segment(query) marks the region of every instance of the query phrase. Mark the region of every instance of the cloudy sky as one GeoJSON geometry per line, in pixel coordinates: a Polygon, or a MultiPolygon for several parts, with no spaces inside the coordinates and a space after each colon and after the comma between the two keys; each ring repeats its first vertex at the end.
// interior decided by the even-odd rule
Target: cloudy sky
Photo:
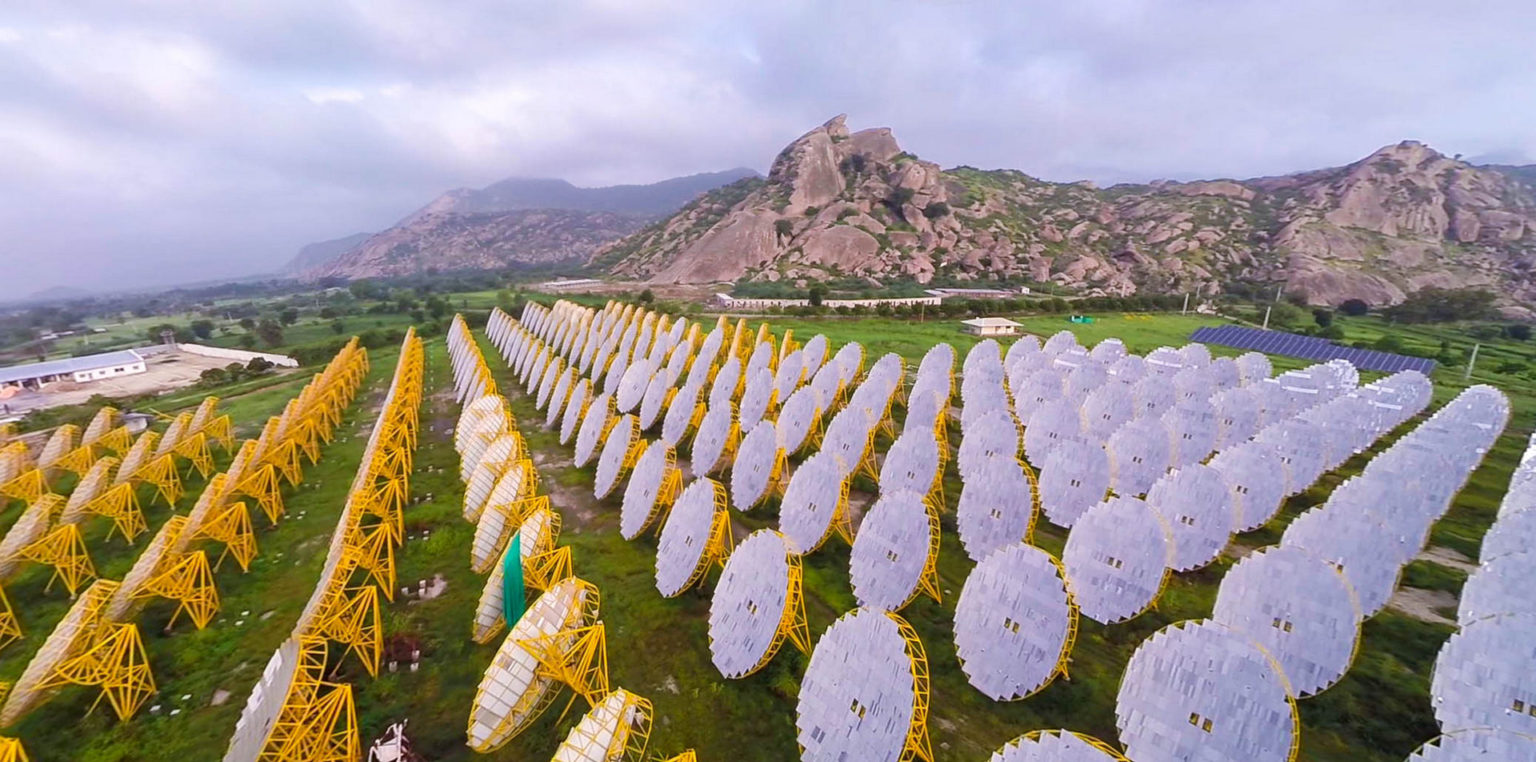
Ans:
{"type": "Polygon", "coordinates": [[[942,164],[1017,168],[1048,179],[1113,181],[1270,174],[1347,163],[1387,143],[1414,137],[1448,153],[1536,161],[1536,3],[1396,0],[1084,0],[1068,3],[1024,3],[1013,0],[562,0],[558,2],[507,0],[157,0],[6,0],[0,21],[0,299],[63,284],[95,289],[172,283],[275,270],[304,243],[385,227],[444,190],[517,175],[563,177],[582,185],[639,182],[742,165],[762,170],[785,143],[836,113],[848,112],[850,127],[891,126],[906,149],[942,164]]]}

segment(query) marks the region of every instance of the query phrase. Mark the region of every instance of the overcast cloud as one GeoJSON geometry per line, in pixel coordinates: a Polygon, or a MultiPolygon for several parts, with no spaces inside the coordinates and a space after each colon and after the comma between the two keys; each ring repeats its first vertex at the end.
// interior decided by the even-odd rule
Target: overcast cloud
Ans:
{"type": "Polygon", "coordinates": [[[558,2],[355,0],[9,1],[0,18],[0,299],[62,284],[100,290],[274,271],[304,243],[385,227],[448,188],[483,185],[508,176],[554,176],[585,185],[638,182],[741,165],[763,170],[783,144],[837,113],[848,112],[850,127],[890,126],[906,149],[942,164],[1016,168],[1047,179],[1113,181],[1271,174],[1346,163],[1401,138],[1423,139],[1444,152],[1519,160],[1536,155],[1536,3],[1297,0],[1100,0],[1059,3],[941,0],[562,0],[558,2]]]}

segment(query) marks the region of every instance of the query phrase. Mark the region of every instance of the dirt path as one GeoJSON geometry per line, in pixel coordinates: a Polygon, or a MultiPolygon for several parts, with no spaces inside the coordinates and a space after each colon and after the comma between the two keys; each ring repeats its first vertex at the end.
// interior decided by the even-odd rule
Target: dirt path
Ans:
{"type": "Polygon", "coordinates": [[[1457,596],[1449,592],[1429,590],[1411,587],[1399,587],[1393,594],[1388,604],[1389,608],[1421,621],[1437,624],[1456,625],[1455,621],[1441,614],[1437,610],[1445,609],[1454,610],[1458,604],[1457,596]]]}

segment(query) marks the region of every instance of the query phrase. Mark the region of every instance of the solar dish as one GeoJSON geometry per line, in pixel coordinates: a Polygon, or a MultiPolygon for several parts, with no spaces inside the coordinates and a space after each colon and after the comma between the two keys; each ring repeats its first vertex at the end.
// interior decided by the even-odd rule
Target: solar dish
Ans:
{"type": "Polygon", "coordinates": [[[1191,343],[1185,345],[1178,350],[1187,367],[1204,367],[1209,365],[1212,361],[1211,355],[1208,348],[1204,345],[1199,343],[1191,343]]]}
{"type": "Polygon", "coordinates": [[[559,442],[563,445],[571,443],[577,432],[578,426],[582,419],[589,401],[590,389],[590,383],[585,377],[577,380],[572,390],[563,415],[559,433],[559,442]]]}
{"type": "Polygon", "coordinates": [[[824,406],[830,406],[839,396],[844,388],[841,376],[840,366],[834,362],[829,362],[820,369],[812,378],[807,387],[816,392],[818,398],[824,406]]]}
{"type": "Polygon", "coordinates": [[[1015,402],[1019,419],[1027,421],[1030,415],[1038,408],[1063,397],[1066,383],[1065,374],[1052,368],[1033,373],[1023,380],[1014,391],[1015,402]]]}
{"type": "Polygon", "coordinates": [[[664,374],[659,373],[650,380],[643,395],[638,414],[638,419],[642,430],[649,430],[660,420],[669,400],[669,396],[672,392],[672,388],[664,374]]]}
{"type": "Polygon", "coordinates": [[[1145,359],[1138,355],[1127,355],[1114,361],[1107,369],[1110,379],[1128,386],[1133,386],[1148,375],[1145,364],[1145,359]]]}
{"type": "Polygon", "coordinates": [[[926,381],[930,383],[941,381],[945,387],[950,386],[955,360],[955,350],[951,344],[940,342],[929,348],[921,359],[915,376],[916,380],[914,387],[926,381]]]}
{"type": "MultiPolygon", "coordinates": [[[[513,552],[514,547],[510,541],[500,557],[491,567],[478,600],[474,618],[472,640],[477,643],[487,643],[506,626],[504,601],[505,583],[505,570],[507,554],[513,552]]],[[[516,532],[518,558],[523,570],[527,569],[528,559],[551,550],[558,525],[551,510],[541,508],[532,512],[516,532]]]]}
{"type": "Polygon", "coordinates": [[[1064,548],[1062,560],[1069,586],[1082,615],[1102,624],[1113,624],[1130,620],[1147,611],[1158,599],[1168,578],[1173,551],[1172,533],[1167,524],[1155,510],[1138,498],[1117,496],[1106,499],[1089,508],[1073,526],[1064,548]]]}
{"type": "Polygon", "coordinates": [[[1287,494],[1299,494],[1320,478],[1325,468],[1324,457],[1317,445],[1323,438],[1319,429],[1315,424],[1293,419],[1267,427],[1256,436],[1254,441],[1272,445],[1286,467],[1287,481],[1287,494]]]}
{"type": "Polygon", "coordinates": [[[1531,633],[1536,632],[1536,615],[1513,615],[1479,620],[1463,627],[1446,641],[1437,658],[1431,680],[1431,699],[1436,717],[1443,731],[1450,732],[1480,728],[1493,728],[1528,735],[1536,735],[1536,715],[1530,713],[1536,694],[1531,685],[1531,675],[1536,674],[1536,649],[1531,648],[1531,633]]]}
{"type": "Polygon", "coordinates": [[[633,413],[640,404],[650,383],[652,376],[656,374],[656,368],[647,360],[641,359],[636,361],[626,369],[618,384],[615,400],[619,413],[633,413]]]}
{"type": "Polygon", "coordinates": [[[1208,466],[1196,464],[1171,471],[1152,486],[1147,495],[1147,503],[1163,517],[1171,529],[1174,541],[1174,557],[1171,566],[1175,571],[1189,571],[1200,568],[1214,561],[1229,542],[1234,531],[1235,514],[1230,493],[1219,472],[1208,466]]]}
{"type": "Polygon", "coordinates": [[[864,465],[872,443],[874,422],[870,420],[867,410],[860,407],[848,406],[838,413],[827,426],[823,439],[821,451],[833,454],[845,474],[855,473],[864,465]]]}
{"type": "Polygon", "coordinates": [[[245,762],[259,759],[291,689],[300,664],[300,641],[289,638],[277,647],[266,665],[238,719],[224,761],[229,762],[245,762]]]}
{"type": "Polygon", "coordinates": [[[695,417],[699,415],[701,386],[695,385],[684,385],[671,400],[663,420],[661,440],[679,448],[687,438],[690,428],[695,425],[695,417]]]}
{"type": "Polygon", "coordinates": [[[967,352],[962,364],[962,375],[969,375],[975,372],[983,365],[998,367],[1002,366],[1003,353],[997,341],[993,339],[987,338],[972,346],[967,352]]]}
{"type": "Polygon", "coordinates": [[[1363,521],[1322,505],[1295,517],[1282,536],[1282,545],[1301,548],[1339,567],[1354,590],[1363,617],[1369,618],[1378,612],[1387,602],[1399,579],[1402,563],[1398,560],[1401,554],[1389,531],[1372,521],[1363,521]]]}
{"type": "Polygon", "coordinates": [[[1062,330],[1050,337],[1041,348],[1043,353],[1054,356],[1075,348],[1080,348],[1075,335],[1070,330],[1062,330]]]}
{"type": "Polygon", "coordinates": [[[701,579],[712,559],[710,552],[717,533],[729,522],[725,514],[727,500],[724,488],[712,479],[696,479],[682,490],[663,527],[658,542],[656,566],[656,588],[665,597],[674,597],[701,579]]]}
{"type": "Polygon", "coordinates": [[[1088,736],[1064,730],[1035,731],[1015,739],[996,751],[988,762],[1125,762],[1125,758],[1103,742],[1088,736]]]}
{"type": "Polygon", "coordinates": [[[1251,438],[1260,430],[1262,423],[1262,396],[1252,387],[1238,387],[1222,390],[1213,395],[1210,401],[1210,408],[1214,409],[1218,428],[1215,449],[1219,451],[1233,447],[1251,438]]]}
{"type": "Polygon", "coordinates": [[[796,552],[803,555],[816,551],[836,529],[848,540],[852,532],[848,526],[847,504],[848,496],[848,478],[831,453],[817,453],[808,458],[796,468],[788,483],[780,507],[779,528],[796,552]]]}
{"type": "Polygon", "coordinates": [[[1041,343],[1038,337],[1030,335],[1023,335],[1009,345],[1004,357],[1004,366],[1009,367],[1026,356],[1041,353],[1041,343]]]}
{"type": "Polygon", "coordinates": [[[1235,513],[1234,526],[1238,532],[1253,531],[1265,525],[1279,513],[1285,499],[1286,467],[1272,447],[1256,443],[1249,443],[1222,452],[1210,461],[1210,466],[1219,472],[1231,492],[1235,513]]]}
{"type": "Polygon", "coordinates": [[[1128,352],[1122,340],[1111,337],[1100,340],[1089,352],[1090,357],[1097,363],[1107,366],[1112,364],[1127,356],[1128,352]]]}
{"type": "MultiPolygon", "coordinates": [[[[905,429],[914,430],[918,428],[937,434],[942,434],[946,423],[944,416],[948,414],[948,398],[941,389],[929,389],[922,391],[915,390],[908,396],[905,429]]],[[[1002,413],[1006,414],[1008,410],[1004,409],[1002,413]]]]}
{"type": "Polygon", "coordinates": [[[931,429],[923,427],[908,427],[887,452],[881,468],[878,484],[881,495],[904,491],[909,491],[925,496],[933,492],[938,485],[942,466],[940,446],[931,429]]]}
{"type": "Polygon", "coordinates": [[[735,679],[752,674],[767,664],[791,630],[804,627],[803,605],[800,593],[800,561],[782,534],[765,528],[750,535],[733,551],[717,584],[711,604],[708,629],[712,662],[724,677],[735,679]]]}
{"type": "Polygon", "coordinates": [[[850,760],[882,762],[930,758],[925,722],[928,693],[928,667],[923,647],[915,632],[903,619],[889,612],[860,608],[846,613],[829,626],[818,641],[800,686],[796,710],[797,737],[803,762],[846,762],[850,760]]]}
{"type": "Polygon", "coordinates": [[[1162,417],[1168,427],[1173,445],[1174,465],[1180,467],[1199,464],[1214,450],[1218,435],[1218,420],[1207,403],[1179,403],[1162,417]]]}
{"type": "Polygon", "coordinates": [[[1048,553],[1033,546],[1020,543],[1001,548],[979,562],[964,583],[954,616],[954,638],[957,656],[970,684],[996,701],[1022,699],[1044,688],[1059,674],[1063,674],[1076,632],[1077,609],[1067,588],[1060,563],[1048,553]]]}
{"type": "Polygon", "coordinates": [[[779,412],[777,419],[777,431],[780,438],[780,445],[788,455],[798,452],[807,441],[812,433],[819,429],[821,406],[815,389],[804,387],[794,392],[784,403],[779,412]]]}
{"type": "Polygon", "coordinates": [[[785,451],[779,446],[776,425],[771,421],[761,421],[743,437],[736,453],[730,479],[732,503],[738,510],[747,511],[759,504],[779,487],[785,464],[785,451]]]}
{"type": "MultiPolygon", "coordinates": [[[[622,345],[612,358],[601,377],[601,389],[603,393],[612,396],[616,396],[620,388],[621,382],[631,365],[630,360],[624,352],[622,345]]],[[[598,383],[598,377],[594,375],[594,384],[598,383]]]]}
{"type": "Polygon", "coordinates": [[[1033,464],[1044,464],[1057,448],[1070,441],[1082,441],[1082,419],[1081,408],[1077,402],[1065,399],[1060,399],[1035,409],[1026,423],[1024,435],[1024,452],[1027,459],[1033,464]]]}
{"type": "Polygon", "coordinates": [[[749,356],[744,373],[749,376],[765,370],[772,376],[773,370],[772,364],[774,353],[774,347],[771,341],[763,341],[756,344],[749,356]]]}
{"type": "Polygon", "coordinates": [[[750,430],[770,412],[775,392],[772,373],[766,368],[762,368],[749,375],[742,395],[738,412],[741,427],[746,430],[750,430]]]}
{"type": "Polygon", "coordinates": [[[612,398],[610,394],[604,393],[594,398],[588,406],[576,438],[572,463],[578,468],[587,466],[596,454],[610,425],[614,419],[612,411],[612,398]]]}
{"type": "Polygon", "coordinates": [[[1109,379],[1107,371],[1103,366],[1091,363],[1076,368],[1068,377],[1064,393],[1068,398],[1079,401],[1083,400],[1093,391],[1104,385],[1109,379]]]}
{"type": "Polygon", "coordinates": [[[1530,581],[1536,574],[1536,553],[1524,552],[1504,555],[1496,560],[1485,562],[1469,576],[1461,592],[1457,620],[1462,626],[1493,616],[1521,614],[1536,615],[1536,597],[1529,594],[1530,581]]]}
{"type": "Polygon", "coordinates": [[[1248,352],[1239,356],[1235,361],[1238,369],[1242,384],[1246,386],[1268,378],[1272,375],[1272,366],[1267,356],[1257,352],[1248,352]]]}
{"type": "Polygon", "coordinates": [[[1171,437],[1165,424],[1158,418],[1142,418],[1125,424],[1111,435],[1105,447],[1111,466],[1110,487],[1116,493],[1122,495],[1144,495],[1152,486],[1172,466],[1172,448],[1171,437]]]}
{"type": "Polygon", "coordinates": [[[680,484],[680,473],[675,464],[675,450],[665,442],[652,442],[637,460],[626,487],[621,507],[620,532],[623,539],[632,540],[650,527],[675,496],[675,492],[680,484]]]}
{"type": "Polygon", "coordinates": [[[1184,356],[1176,349],[1164,346],[1154,350],[1145,356],[1146,365],[1149,372],[1158,376],[1172,376],[1184,367],[1186,363],[1184,356]]]}
{"type": "Polygon", "coordinates": [[[921,494],[912,492],[882,493],[863,519],[853,543],[850,564],[850,577],[854,594],[860,605],[898,612],[923,591],[938,601],[936,564],[940,530],[938,518],[921,494]]]}
{"type": "Polygon", "coordinates": [[[802,350],[797,350],[788,354],[780,363],[774,375],[773,384],[774,397],[778,400],[786,400],[803,382],[807,378],[804,363],[804,356],[802,350]]]}
{"type": "Polygon", "coordinates": [[[863,370],[864,356],[864,348],[857,342],[848,342],[841,347],[832,359],[832,363],[836,365],[838,370],[838,376],[845,384],[849,383],[863,370]]]}
{"type": "Polygon", "coordinates": [[[564,368],[564,363],[555,357],[546,367],[539,381],[535,395],[535,405],[537,409],[544,410],[549,402],[556,380],[564,368]]]}
{"type": "Polygon", "coordinates": [[[1155,374],[1151,374],[1136,383],[1133,387],[1133,395],[1136,401],[1136,414],[1138,418],[1151,417],[1161,417],[1174,406],[1175,398],[1174,390],[1167,378],[1155,374]]]}
{"type": "Polygon", "coordinates": [[[1121,682],[1116,703],[1117,727],[1128,758],[1136,760],[1240,760],[1256,762],[1284,762],[1293,758],[1299,732],[1294,706],[1277,665],[1257,645],[1225,626],[1207,620],[1179,622],[1162,629],[1142,643],[1130,659],[1121,682]]]}
{"type": "Polygon", "coordinates": [[[981,459],[965,479],[957,508],[956,522],[961,542],[971,560],[979,561],[1000,547],[1029,540],[1035,520],[1035,491],[1022,466],[1015,457],[996,455],[981,459]]]}
{"type": "Polygon", "coordinates": [[[742,380],[742,369],[739,357],[731,356],[726,360],[717,373],[714,379],[707,398],[709,406],[712,410],[728,402],[734,402],[742,380]]]}
{"type": "Polygon", "coordinates": [[[639,441],[638,426],[633,415],[627,414],[618,418],[611,426],[606,435],[598,458],[594,482],[594,497],[601,500],[611,494],[625,474],[626,470],[632,463],[631,458],[639,441]]]}
{"type": "Polygon", "coordinates": [[[808,373],[813,373],[821,368],[826,359],[829,346],[828,339],[824,335],[818,334],[805,343],[801,350],[803,354],[803,365],[808,373]]]}
{"type": "Polygon", "coordinates": [[[592,707],[572,729],[553,755],[552,762],[614,762],[627,759],[640,760],[649,739],[653,709],[649,700],[618,687],[592,707]]]}
{"type": "Polygon", "coordinates": [[[1020,438],[1018,430],[1012,419],[1004,416],[994,416],[982,419],[963,431],[956,462],[962,479],[969,481],[972,473],[989,457],[1002,456],[1014,461],[1020,455],[1020,438]]]}
{"type": "Polygon", "coordinates": [[[1047,459],[1040,472],[1039,483],[1042,512],[1051,523],[1064,527],[1072,527],[1083,512],[1104,499],[1109,488],[1110,476],[1109,458],[1102,447],[1078,441],[1069,441],[1058,446],[1047,459]]]}
{"type": "Polygon", "coordinates": [[[718,470],[740,433],[735,420],[735,411],[732,404],[726,402],[718,406],[711,404],[698,425],[698,430],[694,438],[690,454],[691,472],[694,477],[706,476],[718,470]]]}
{"type": "Polygon", "coordinates": [[[1507,731],[1483,728],[1450,733],[1422,746],[1408,758],[1407,762],[1536,762],[1536,738],[1507,731]]]}
{"type": "Polygon", "coordinates": [[[1135,400],[1131,389],[1123,384],[1111,383],[1097,388],[1086,397],[1082,405],[1085,436],[1095,443],[1104,444],[1115,431],[1135,418],[1135,400]]]}
{"type": "Polygon", "coordinates": [[[546,428],[554,427],[564,409],[573,384],[577,376],[575,367],[569,365],[556,381],[545,412],[545,424],[546,428]]]}
{"type": "Polygon", "coordinates": [[[671,349],[667,357],[665,365],[658,375],[665,380],[666,386],[670,387],[675,385],[682,376],[691,358],[691,345],[685,342],[678,344],[671,349]]]}
{"type": "Polygon", "coordinates": [[[1500,515],[1484,536],[1479,554],[1479,560],[1483,563],[1494,561],[1504,556],[1536,549],[1536,510],[1526,510],[1500,515]]]}
{"type": "Polygon", "coordinates": [[[1361,616],[1353,590],[1344,575],[1331,564],[1296,547],[1272,546],[1253,553],[1237,563],[1222,579],[1211,618],[1259,644],[1279,665],[1293,696],[1300,698],[1321,693],[1342,678],[1351,665],[1360,636],[1361,616]]]}
{"type": "Polygon", "coordinates": [[[472,708],[467,731],[468,745],[477,752],[487,753],[503,746],[541,714],[553,699],[556,686],[554,678],[541,669],[537,656],[523,644],[536,639],[549,637],[586,624],[586,609],[596,610],[597,589],[577,578],[568,578],[551,587],[530,605],[502,643],[480,682],[472,708]]]}

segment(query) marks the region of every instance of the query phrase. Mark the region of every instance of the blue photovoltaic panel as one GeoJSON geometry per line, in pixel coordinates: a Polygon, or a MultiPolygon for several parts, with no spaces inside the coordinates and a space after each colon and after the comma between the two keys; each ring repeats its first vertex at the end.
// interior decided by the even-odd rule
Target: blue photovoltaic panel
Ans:
{"type": "Polygon", "coordinates": [[[1428,375],[1433,372],[1437,362],[1429,359],[1379,351],[1340,346],[1321,338],[1231,325],[1198,328],[1191,336],[1191,341],[1294,357],[1321,362],[1337,359],[1347,360],[1359,370],[1393,372],[1405,370],[1415,370],[1428,375]]]}

